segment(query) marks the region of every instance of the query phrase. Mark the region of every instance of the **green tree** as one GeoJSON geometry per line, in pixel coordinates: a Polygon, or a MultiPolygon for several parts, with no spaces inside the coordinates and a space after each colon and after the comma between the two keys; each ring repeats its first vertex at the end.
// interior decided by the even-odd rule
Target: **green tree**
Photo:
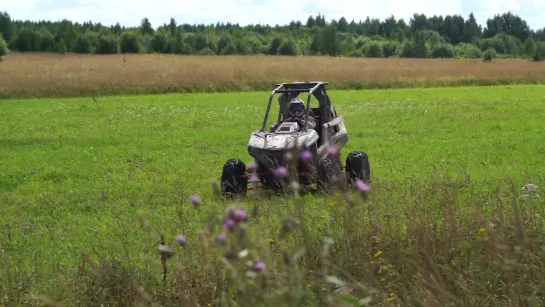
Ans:
{"type": "Polygon", "coordinates": [[[178,30],[176,22],[174,18],[171,18],[168,27],[170,36],[175,38],[178,31],[178,30]]]}
{"type": "Polygon", "coordinates": [[[65,40],[61,38],[57,44],[57,53],[61,54],[65,54],[67,50],[67,47],[64,41],[65,40]]]}
{"type": "Polygon", "coordinates": [[[291,54],[298,50],[297,54],[336,56],[340,55],[359,56],[368,53],[373,56],[377,54],[376,43],[370,50],[363,47],[371,41],[380,43],[382,56],[387,57],[398,54],[403,57],[445,57],[454,54],[461,57],[481,57],[483,51],[491,48],[503,57],[512,56],[530,57],[538,48],[539,42],[545,42],[545,29],[530,29],[525,20],[511,13],[496,15],[488,19],[485,28],[478,24],[472,12],[465,20],[461,15],[429,16],[414,13],[408,23],[391,15],[384,19],[367,17],[363,20],[348,20],[344,17],[327,21],[324,15],[311,16],[305,21],[294,20],[285,25],[254,25],[242,26],[230,23],[202,24],[177,24],[175,19],[154,29],[148,18],[143,18],[137,27],[128,27],[117,24],[109,26],[91,22],[76,23],[66,19],[59,21],[26,21],[14,20],[5,12],[0,12],[0,33],[10,49],[23,52],[33,51],[93,53],[113,52],[116,48],[111,43],[115,40],[119,41],[119,51],[125,53],[155,52],[185,54],[211,54],[210,49],[216,54],[291,54]]]}
{"type": "Polygon", "coordinates": [[[148,18],[143,18],[141,21],[140,28],[140,32],[144,35],[150,35],[150,36],[154,34],[154,30],[148,18]]]}
{"type": "Polygon", "coordinates": [[[328,54],[330,56],[335,56],[340,55],[341,51],[341,43],[339,38],[337,34],[337,30],[335,26],[331,25],[328,25],[323,29],[322,34],[322,42],[325,42],[322,48],[323,48],[324,53],[328,54]]]}
{"type": "Polygon", "coordinates": [[[251,53],[251,51],[248,44],[246,39],[242,38],[237,38],[234,40],[234,44],[236,49],[236,53],[240,55],[247,55],[251,53]]]}
{"type": "Polygon", "coordinates": [[[0,33],[0,61],[2,61],[2,57],[7,55],[9,51],[8,46],[4,39],[2,35],[0,33]]]}
{"type": "Polygon", "coordinates": [[[73,51],[76,53],[80,54],[89,53],[94,53],[94,47],[89,35],[87,34],[83,34],[79,36],[78,37],[73,47],[73,51]]]}
{"type": "Polygon", "coordinates": [[[300,51],[297,45],[293,39],[294,38],[288,38],[282,42],[278,49],[278,54],[281,55],[289,56],[294,55],[299,55],[300,51]]]}
{"type": "Polygon", "coordinates": [[[166,33],[162,32],[156,32],[153,36],[150,43],[152,48],[153,52],[162,53],[170,53],[171,51],[169,42],[169,38],[168,38],[166,33]]]}
{"type": "Polygon", "coordinates": [[[484,31],[484,36],[488,38],[496,35],[502,32],[508,35],[512,35],[522,41],[526,40],[530,35],[530,29],[526,21],[511,12],[507,12],[500,15],[494,15],[494,17],[487,20],[486,23],[487,26],[484,31]]]}
{"type": "Polygon", "coordinates": [[[118,37],[111,34],[107,34],[109,35],[103,35],[99,37],[98,43],[96,47],[95,53],[100,54],[116,54],[120,52],[120,45],[118,37]]]}
{"type": "Polygon", "coordinates": [[[396,54],[398,50],[399,46],[395,41],[387,41],[382,43],[382,49],[383,57],[390,57],[396,54]]]}
{"type": "Polygon", "coordinates": [[[428,56],[428,49],[423,31],[417,31],[414,36],[413,47],[414,57],[421,58],[427,58],[428,56]]]}
{"type": "Polygon", "coordinates": [[[16,30],[15,25],[12,21],[10,16],[7,12],[3,11],[5,12],[0,12],[0,34],[3,38],[6,43],[10,41],[14,38],[16,34],[16,30]]]}
{"type": "Polygon", "coordinates": [[[402,45],[400,53],[400,57],[405,58],[413,58],[417,57],[416,55],[414,43],[408,40],[406,40],[402,45]]]}
{"type": "Polygon", "coordinates": [[[533,57],[536,51],[537,47],[534,40],[530,36],[524,43],[524,53],[528,56],[533,57]]]}
{"type": "Polygon", "coordinates": [[[452,16],[446,16],[442,24],[442,30],[443,34],[446,39],[446,41],[454,45],[458,44],[462,40],[465,22],[463,17],[458,15],[454,15],[452,16]]]}
{"type": "Polygon", "coordinates": [[[120,52],[125,54],[128,53],[142,53],[144,49],[142,45],[136,32],[132,31],[130,32],[124,32],[121,37],[120,46],[120,52]]]}
{"type": "Polygon", "coordinates": [[[383,57],[383,52],[381,43],[377,41],[371,41],[370,43],[365,46],[364,51],[366,57],[376,58],[383,57]]]}
{"type": "Polygon", "coordinates": [[[280,35],[276,35],[273,39],[269,45],[267,52],[267,54],[271,55],[275,55],[278,54],[278,50],[279,48],[282,44],[282,38],[280,35]]]}
{"type": "Polygon", "coordinates": [[[337,25],[337,30],[340,32],[348,32],[348,23],[345,17],[341,17],[338,22],[337,25]]]}
{"type": "Polygon", "coordinates": [[[482,29],[478,24],[472,12],[469,16],[468,18],[465,22],[463,28],[461,41],[466,43],[470,43],[476,39],[479,39],[482,35],[482,29]]]}
{"type": "Polygon", "coordinates": [[[26,26],[25,26],[20,30],[19,31],[14,39],[14,46],[17,51],[22,52],[37,51],[39,51],[35,49],[35,37],[36,35],[34,31],[30,27],[26,26]]]}
{"type": "Polygon", "coordinates": [[[312,40],[310,45],[309,46],[309,53],[312,55],[316,55],[325,53],[324,50],[325,50],[322,33],[322,29],[321,28],[319,29],[315,29],[314,33],[312,35],[312,40]]]}
{"type": "Polygon", "coordinates": [[[205,48],[209,48],[211,47],[211,43],[206,34],[202,33],[198,33],[195,38],[195,47],[197,51],[199,51],[205,48]]]}

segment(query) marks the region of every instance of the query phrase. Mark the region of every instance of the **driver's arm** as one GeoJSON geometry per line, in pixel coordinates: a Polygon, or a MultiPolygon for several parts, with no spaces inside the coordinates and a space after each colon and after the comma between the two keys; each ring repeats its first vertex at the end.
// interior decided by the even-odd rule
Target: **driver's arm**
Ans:
{"type": "Polygon", "coordinates": [[[316,127],[316,123],[314,119],[314,118],[309,116],[308,118],[307,125],[310,129],[314,129],[316,127]]]}

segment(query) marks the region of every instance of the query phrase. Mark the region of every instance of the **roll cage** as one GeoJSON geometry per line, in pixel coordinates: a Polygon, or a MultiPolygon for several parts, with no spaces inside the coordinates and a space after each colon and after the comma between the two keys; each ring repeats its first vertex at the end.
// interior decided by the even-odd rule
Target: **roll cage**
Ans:
{"type": "Polygon", "coordinates": [[[314,82],[294,82],[277,84],[275,89],[271,92],[262,126],[259,132],[265,132],[268,119],[273,98],[275,94],[283,94],[279,97],[280,109],[277,122],[279,122],[287,116],[287,106],[290,100],[299,96],[299,93],[308,92],[306,107],[305,109],[306,113],[305,123],[302,130],[306,133],[308,118],[311,110],[310,106],[311,98],[313,95],[319,103],[319,108],[312,109],[313,113],[318,113],[319,117],[316,128],[321,127],[323,123],[327,123],[336,117],[336,113],[331,104],[331,102],[326,90],[326,86],[329,82],[317,81],[314,82]]]}

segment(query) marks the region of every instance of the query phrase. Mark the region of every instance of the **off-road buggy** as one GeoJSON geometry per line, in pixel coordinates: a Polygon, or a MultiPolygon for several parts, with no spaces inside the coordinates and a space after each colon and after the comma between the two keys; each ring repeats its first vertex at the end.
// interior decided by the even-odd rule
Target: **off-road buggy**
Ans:
{"type": "MultiPolygon", "coordinates": [[[[252,132],[248,146],[248,154],[255,159],[256,168],[255,173],[261,186],[266,189],[281,190],[289,185],[291,179],[278,177],[274,171],[283,166],[289,170],[291,175],[295,175],[300,187],[307,187],[315,184],[318,191],[328,190],[341,178],[345,178],[349,186],[353,184],[357,178],[367,183],[370,181],[370,166],[367,154],[361,151],[354,151],[349,153],[346,159],[345,169],[347,176],[341,176],[343,169],[341,158],[341,149],[349,142],[343,116],[338,116],[326,91],[327,82],[293,82],[279,84],[271,93],[261,129],[252,132]],[[289,102],[303,92],[308,93],[305,110],[306,116],[301,129],[297,122],[285,122],[276,127],[275,131],[265,131],[274,95],[281,94],[278,99],[280,106],[277,121],[279,123],[290,116],[288,108],[289,102]],[[312,116],[316,124],[314,130],[306,127],[308,116],[312,116]],[[303,151],[308,151],[313,155],[311,160],[303,160],[299,154],[303,151]],[[318,107],[311,107],[310,103],[313,95],[318,102],[318,107]],[[331,154],[330,148],[335,148],[339,153],[331,154]]],[[[224,164],[221,179],[222,192],[226,195],[246,195],[250,176],[245,163],[237,158],[231,158],[224,164]]]]}

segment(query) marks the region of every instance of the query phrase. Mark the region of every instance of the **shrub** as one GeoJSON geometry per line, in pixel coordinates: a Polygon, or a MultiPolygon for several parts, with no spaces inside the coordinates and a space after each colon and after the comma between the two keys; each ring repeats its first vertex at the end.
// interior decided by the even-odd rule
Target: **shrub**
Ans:
{"type": "Polygon", "coordinates": [[[497,58],[497,54],[496,50],[492,48],[488,48],[483,54],[483,60],[488,62],[495,58],[497,58]]]}
{"type": "Polygon", "coordinates": [[[390,41],[382,43],[382,52],[384,57],[390,57],[396,54],[397,51],[399,46],[398,45],[398,44],[392,41],[390,41]]]}
{"type": "Polygon", "coordinates": [[[414,54],[414,45],[413,43],[409,41],[405,41],[402,46],[400,54],[400,57],[405,58],[410,58],[415,57],[414,54]]]}
{"type": "Polygon", "coordinates": [[[370,41],[365,48],[365,55],[368,57],[372,58],[376,58],[383,57],[382,43],[375,41],[370,41]]]}
{"type": "Polygon", "coordinates": [[[96,50],[97,55],[98,54],[116,54],[120,52],[120,48],[118,39],[116,36],[112,35],[104,35],[99,38],[96,50]]]}
{"type": "Polygon", "coordinates": [[[198,55],[216,55],[216,52],[209,48],[210,47],[206,47],[198,51],[198,55]]]}
{"type": "Polygon", "coordinates": [[[467,43],[461,43],[454,47],[454,49],[456,56],[464,58],[482,58],[482,52],[479,48],[479,47],[473,44],[467,43]]]}
{"type": "Polygon", "coordinates": [[[300,52],[297,45],[293,39],[289,38],[289,39],[284,40],[278,48],[277,51],[279,55],[298,55],[300,52]]]}
{"type": "Polygon", "coordinates": [[[450,44],[446,43],[442,43],[437,45],[432,48],[431,55],[432,58],[453,58],[455,54],[454,47],[450,44]]]}
{"type": "Polygon", "coordinates": [[[364,53],[363,53],[362,49],[356,49],[352,51],[348,54],[348,57],[364,57],[364,53]]]}

